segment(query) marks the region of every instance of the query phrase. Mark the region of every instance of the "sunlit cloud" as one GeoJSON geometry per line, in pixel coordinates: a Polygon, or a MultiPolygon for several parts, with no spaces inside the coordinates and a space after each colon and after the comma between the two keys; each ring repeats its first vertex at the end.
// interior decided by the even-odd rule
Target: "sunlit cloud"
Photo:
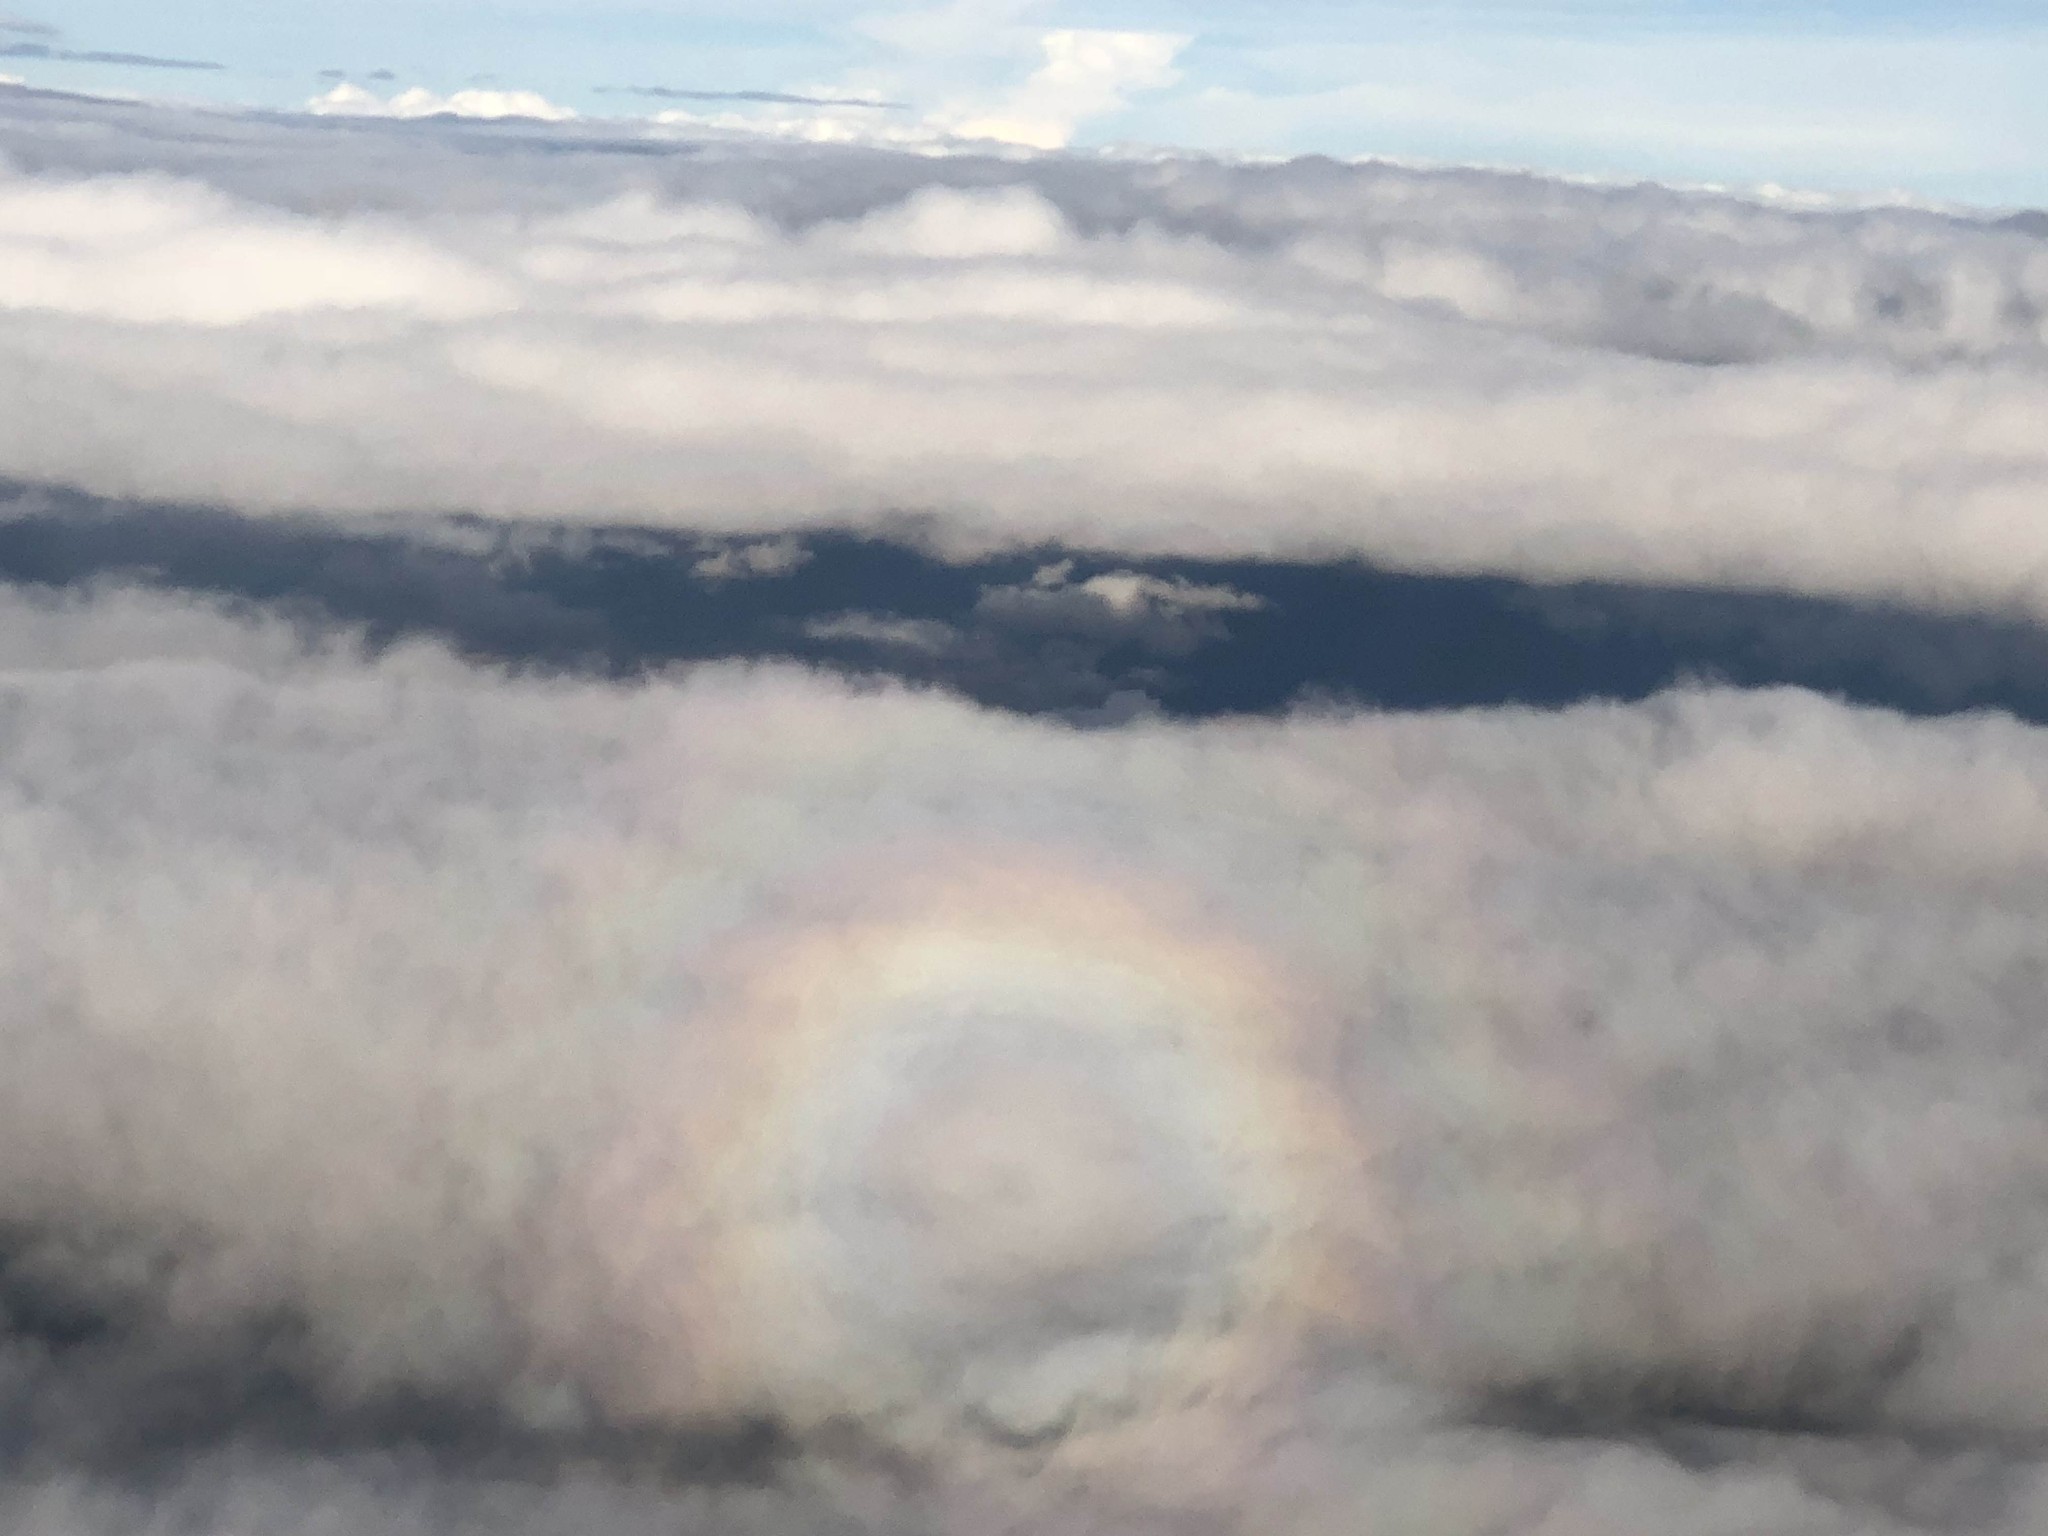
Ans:
{"type": "Polygon", "coordinates": [[[389,117],[405,119],[445,116],[480,118],[525,118],[543,121],[565,121],[577,115],[532,91],[483,88],[467,88],[442,96],[420,87],[412,87],[382,98],[363,87],[344,81],[307,102],[307,110],[317,115],[389,117]]]}

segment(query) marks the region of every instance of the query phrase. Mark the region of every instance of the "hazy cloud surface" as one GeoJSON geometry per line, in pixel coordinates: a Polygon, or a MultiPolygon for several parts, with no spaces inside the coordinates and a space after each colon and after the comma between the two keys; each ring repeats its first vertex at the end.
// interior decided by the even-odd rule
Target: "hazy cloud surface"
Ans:
{"type": "Polygon", "coordinates": [[[7,600],[0,799],[8,843],[0,1436],[17,1530],[130,1530],[140,1507],[194,1511],[198,1529],[710,1529],[1608,1531],[2030,1531],[2047,1513],[2039,1370],[2048,1179],[2038,1018],[2048,736],[1996,719],[1914,724],[1793,693],[1679,693],[1639,706],[1072,732],[928,697],[732,667],[633,687],[513,678],[414,648],[372,662],[183,602],[111,591],[87,601],[7,600]],[[100,1470],[138,1464],[171,1481],[146,1497],[100,1470]]]}
{"type": "MultiPolygon", "coordinates": [[[[2047,245],[2035,220],[1360,165],[822,149],[543,115],[514,90],[388,100],[342,81],[348,115],[205,114],[0,88],[0,1529],[29,1536],[745,1536],[1644,1536],[2030,1536],[2048,1526],[2048,687],[2047,245]]],[[[1173,68],[1177,39],[1118,52],[1076,33],[1007,108],[1025,126],[1173,68]]],[[[905,22],[973,28],[970,5],[905,22]]]]}

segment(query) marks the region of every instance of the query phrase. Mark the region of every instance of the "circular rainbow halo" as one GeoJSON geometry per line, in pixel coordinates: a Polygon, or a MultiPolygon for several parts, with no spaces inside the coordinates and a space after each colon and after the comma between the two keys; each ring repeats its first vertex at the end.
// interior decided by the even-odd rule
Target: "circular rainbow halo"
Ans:
{"type": "Polygon", "coordinates": [[[829,899],[731,946],[680,1032],[673,1078],[657,1085],[601,1183],[593,1216],[614,1317],[637,1339],[609,1395],[631,1412],[669,1416],[756,1409],[798,1425],[848,1417],[904,1435],[969,1425],[999,1441],[1029,1445],[1118,1420],[1142,1406],[1250,1388],[1282,1342],[1332,1299],[1320,1217],[1338,1173],[1358,1163],[1308,1056],[1306,1010],[1256,951],[1170,892],[1105,880],[1031,854],[966,860],[955,855],[895,877],[832,883],[829,899]]]}

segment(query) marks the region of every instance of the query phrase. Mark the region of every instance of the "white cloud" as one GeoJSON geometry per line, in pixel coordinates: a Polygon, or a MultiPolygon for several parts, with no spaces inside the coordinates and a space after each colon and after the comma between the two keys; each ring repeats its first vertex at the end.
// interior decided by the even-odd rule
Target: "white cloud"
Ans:
{"type": "Polygon", "coordinates": [[[411,87],[384,98],[350,82],[340,83],[306,103],[308,111],[321,115],[388,117],[408,119],[448,116],[486,119],[523,118],[547,121],[566,121],[577,117],[573,111],[556,105],[534,91],[467,88],[443,96],[421,87],[411,87]]]}
{"type": "Polygon", "coordinates": [[[1196,583],[1184,578],[1164,578],[1132,571],[1108,571],[1073,582],[1071,559],[1038,568],[1029,582],[985,589],[976,604],[977,615],[1006,627],[1081,635],[1101,640],[1134,642],[1160,655],[1187,655],[1204,642],[1224,636],[1221,614],[1256,611],[1266,606],[1263,598],[1224,585],[1196,583]]]}
{"type": "Polygon", "coordinates": [[[73,316],[110,323],[230,328],[280,316],[323,311],[432,315],[446,320],[486,313],[514,301],[514,291],[489,268],[460,258],[388,220],[307,221],[239,204],[194,184],[140,176],[73,180],[0,177],[0,312],[73,316]]]}
{"type": "Polygon", "coordinates": [[[1040,40],[1045,62],[1020,88],[995,104],[950,107],[934,120],[965,139],[989,139],[1041,149],[1065,148],[1082,122],[1122,109],[1133,94],[1168,87],[1179,78],[1172,63],[1188,40],[1184,37],[1159,33],[1069,29],[1047,32],[1040,40]]]}
{"type": "Polygon", "coordinates": [[[897,52],[890,64],[817,89],[821,94],[937,100],[939,104],[910,117],[842,104],[771,103],[723,110],[673,109],[656,114],[658,124],[704,132],[811,142],[883,145],[932,152],[987,152],[994,145],[1029,151],[1059,150],[1070,144],[1083,124],[1124,110],[1135,96],[1169,87],[1180,78],[1172,63],[1189,39],[1166,33],[1077,29],[1033,30],[1019,24],[1042,4],[962,2],[936,10],[863,19],[856,27],[897,52]],[[1000,77],[1036,63],[1022,80],[1006,84],[1000,77]]]}
{"type": "MultiPolygon", "coordinates": [[[[1060,541],[1147,553],[1356,555],[1421,568],[1737,584],[2048,613],[2048,534],[2034,515],[2048,471],[2038,420],[2048,408],[2048,248],[2026,232],[1906,210],[1810,211],[1697,195],[1383,168],[1114,165],[973,170],[969,189],[916,159],[826,163],[789,150],[784,182],[767,180],[759,147],[671,167],[681,194],[649,191],[637,163],[585,159],[572,179],[508,146],[414,206],[312,214],[161,177],[7,177],[0,194],[18,216],[0,242],[1,473],[117,495],[160,495],[266,511],[476,511],[498,516],[643,521],[746,536],[927,514],[936,536],[959,548],[1060,541]]],[[[249,127],[243,152],[268,177],[267,129],[249,127]]],[[[445,173],[430,135],[419,147],[421,175],[445,173]]],[[[306,152],[353,155],[342,129],[306,152]]]]}
{"type": "Polygon", "coordinates": [[[1919,724],[1792,694],[1699,693],[1549,714],[1353,715],[1083,733],[769,669],[715,668],[637,688],[503,677],[418,649],[370,663],[168,602],[111,593],[67,605],[0,598],[0,845],[4,845],[0,1226],[0,1431],[34,1434],[46,1481],[0,1461],[0,1512],[63,1535],[134,1527],[138,1498],[244,1529],[271,1503],[342,1530],[619,1529],[811,1528],[866,1511],[880,1529],[1356,1528],[1445,1532],[2038,1529],[2042,1352],[2011,1345],[2048,1329],[2037,999],[2048,828],[2048,734],[1990,718],[1919,724]],[[757,1493],[676,1488],[586,1436],[592,1416],[699,1434],[764,1412],[791,1427],[794,1460],[757,1493]],[[488,1462],[350,1454],[388,1393],[538,1468],[560,1446],[564,1476],[507,1500],[488,1462]],[[249,1441],[145,1486],[91,1471],[158,1433],[249,1441]],[[231,1390],[256,1371],[308,1384],[311,1441],[264,1451],[269,1399],[231,1390]],[[1670,1459],[1653,1447],[1691,1414],[1760,1426],[1670,1459]],[[1994,1472],[1995,1495],[1920,1444],[1957,1446],[1994,1472]],[[111,1316],[89,1352],[50,1346],[48,1331],[111,1316]]]}

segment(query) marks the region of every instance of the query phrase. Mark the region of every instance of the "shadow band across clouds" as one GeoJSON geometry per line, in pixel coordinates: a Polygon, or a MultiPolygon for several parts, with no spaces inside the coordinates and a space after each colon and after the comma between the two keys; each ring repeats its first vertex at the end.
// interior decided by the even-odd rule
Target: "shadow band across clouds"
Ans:
{"type": "Polygon", "coordinates": [[[181,1459],[228,1444],[277,1453],[344,1455],[402,1450],[447,1472],[540,1482],[572,1465],[599,1465],[663,1484],[760,1484],[794,1451],[789,1435],[772,1419],[749,1416],[651,1431],[578,1426],[547,1428],[514,1421],[487,1400],[454,1392],[391,1392],[342,1404],[315,1387],[303,1320],[281,1310],[211,1327],[178,1322],[166,1299],[176,1267],[137,1243],[95,1234],[107,1251],[92,1254],[76,1233],[0,1224],[0,1346],[13,1348],[15,1372],[0,1395],[0,1478],[38,1470],[93,1469],[139,1477],[174,1472],[181,1459]]]}
{"type": "Polygon", "coordinates": [[[905,543],[842,533],[721,541],[635,528],[578,529],[459,520],[428,525],[250,518],[202,507],[100,501],[67,491],[0,486],[0,581],[59,590],[123,582],[273,608],[313,628],[359,627],[374,646],[430,637],[471,658],[535,669],[628,678],[678,663],[717,659],[778,659],[944,687],[996,708],[1104,723],[1152,712],[1182,717],[1272,713],[1300,703],[1340,702],[1405,711],[1638,699],[1687,680],[1753,687],[1790,685],[1919,716],[1994,708],[2031,722],[2048,721],[2048,629],[2018,618],[1956,615],[1779,592],[1401,573],[1345,562],[1138,560],[1048,548],[953,563],[905,543]]]}

